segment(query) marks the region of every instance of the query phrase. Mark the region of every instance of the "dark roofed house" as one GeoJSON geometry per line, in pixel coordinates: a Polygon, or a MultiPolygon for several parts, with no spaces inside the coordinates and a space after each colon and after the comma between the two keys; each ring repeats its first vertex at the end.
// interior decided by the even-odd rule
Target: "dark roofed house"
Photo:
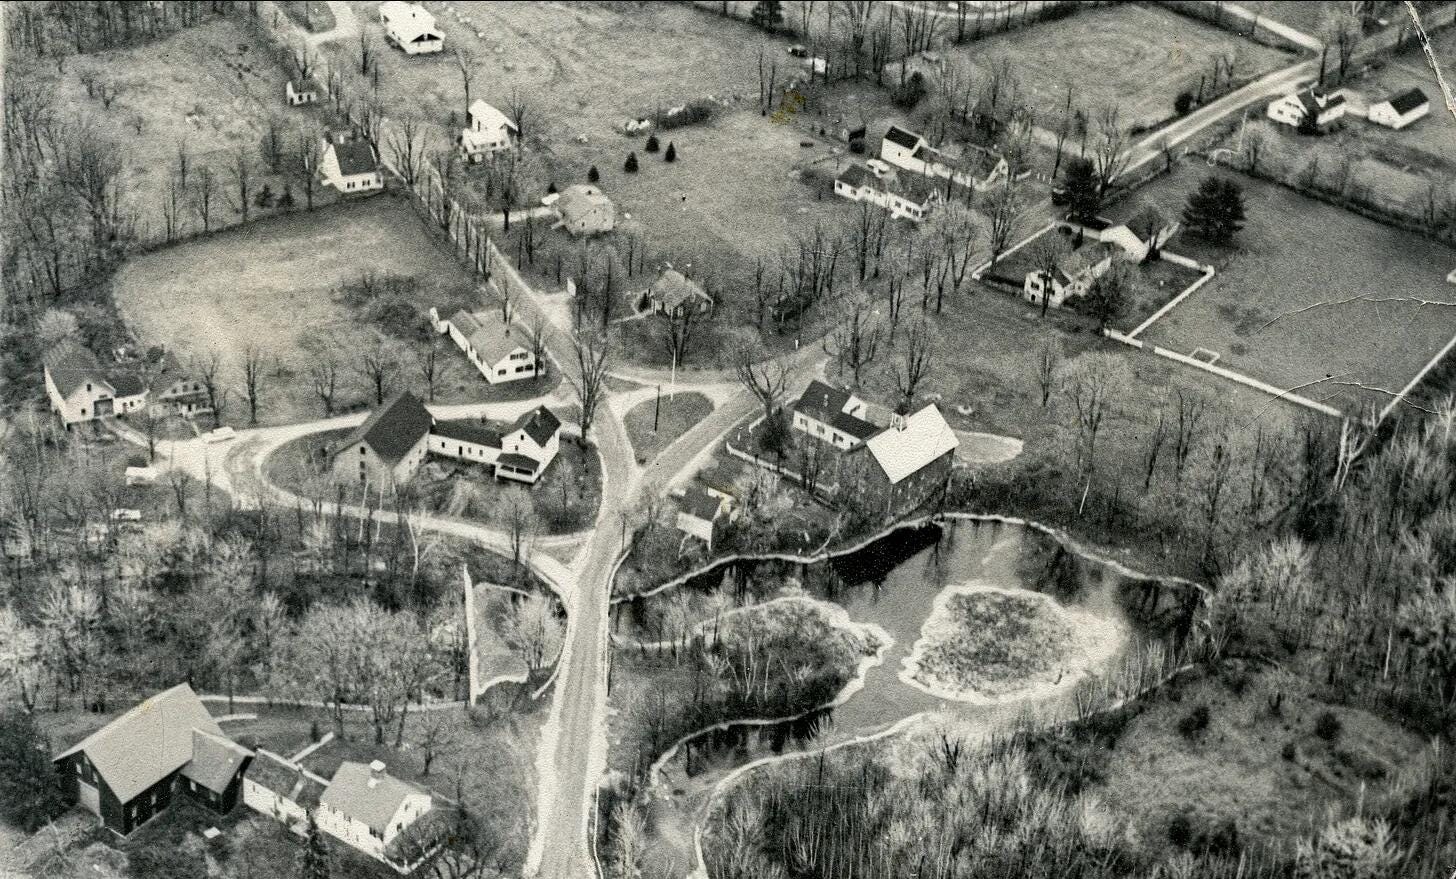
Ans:
{"type": "Polygon", "coordinates": [[[883,426],[876,423],[869,403],[847,390],[837,388],[815,379],[793,405],[792,427],[840,450],[854,449],[883,426]]]}
{"type": "Polygon", "coordinates": [[[434,455],[483,464],[490,467],[496,477],[531,484],[536,483],[559,451],[560,419],[547,407],[539,406],[524,413],[509,425],[497,426],[481,421],[441,421],[431,429],[427,444],[427,452],[434,455]]]}
{"type": "Polygon", "coordinates": [[[383,188],[384,181],[374,149],[367,140],[359,139],[342,140],[337,137],[326,136],[319,165],[320,174],[325,182],[340,192],[349,193],[376,191],[383,188]]]}
{"type": "Polygon", "coordinates": [[[714,544],[731,518],[733,506],[731,498],[710,491],[700,484],[692,484],[685,492],[679,503],[679,509],[675,521],[676,528],[687,535],[703,540],[710,553],[714,544]]]}
{"type": "Polygon", "coordinates": [[[1399,130],[1411,124],[1429,113],[1430,103],[1425,93],[1419,88],[1411,88],[1404,92],[1391,96],[1385,100],[1371,105],[1368,112],[1368,120],[1373,123],[1399,130]]]}
{"type": "Polygon", "coordinates": [[[697,283],[668,265],[651,284],[646,294],[647,307],[654,313],[677,316],[687,311],[696,314],[704,314],[712,309],[713,298],[697,283]]]}
{"type": "Polygon", "coordinates": [[[105,826],[124,837],[167,808],[179,787],[212,809],[225,813],[235,807],[242,780],[254,753],[224,737],[219,726],[189,686],[182,684],[154,695],[71,748],[56,756],[54,762],[71,794],[83,808],[97,815],[105,826]]]}
{"type": "Polygon", "coordinates": [[[538,447],[544,447],[556,438],[561,426],[561,421],[550,409],[542,405],[521,416],[513,425],[507,436],[516,431],[520,431],[530,438],[538,447]]]}
{"type": "Polygon", "coordinates": [[[67,428],[78,422],[124,415],[146,406],[148,390],[139,373],[134,370],[102,367],[93,353],[77,344],[63,344],[48,352],[42,360],[44,382],[51,407],[67,428]]]}
{"type": "Polygon", "coordinates": [[[836,195],[856,201],[867,201],[890,211],[893,216],[918,222],[924,219],[942,196],[942,187],[931,179],[920,175],[902,172],[879,176],[864,166],[854,164],[837,176],[834,185],[836,195]]]}
{"type": "Polygon", "coordinates": [[[897,146],[912,152],[924,142],[919,135],[892,124],[884,136],[885,140],[897,146]]]}
{"type": "Polygon", "coordinates": [[[433,424],[433,418],[420,400],[409,392],[402,392],[392,397],[374,411],[333,453],[332,470],[338,476],[383,484],[398,484],[408,481],[425,457],[428,436],[433,424]]]}
{"type": "Polygon", "coordinates": [[[1322,132],[1327,130],[1336,122],[1342,118],[1348,108],[1343,95],[1327,93],[1312,87],[1288,94],[1270,103],[1265,114],[1274,121],[1303,129],[1311,129],[1322,132]]]}

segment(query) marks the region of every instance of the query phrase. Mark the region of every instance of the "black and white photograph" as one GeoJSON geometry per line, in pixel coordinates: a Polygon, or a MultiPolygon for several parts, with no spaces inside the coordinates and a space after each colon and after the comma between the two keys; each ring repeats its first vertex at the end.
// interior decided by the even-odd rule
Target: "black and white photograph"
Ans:
{"type": "Polygon", "coordinates": [[[1456,0],[0,0],[0,879],[1456,879],[1456,0]]]}

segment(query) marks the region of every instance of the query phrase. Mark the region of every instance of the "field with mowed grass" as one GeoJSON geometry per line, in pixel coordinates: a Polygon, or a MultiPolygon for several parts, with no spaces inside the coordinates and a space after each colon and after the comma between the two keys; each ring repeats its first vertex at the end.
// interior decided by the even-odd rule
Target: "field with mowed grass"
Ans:
{"type": "Polygon", "coordinates": [[[1237,52],[1234,78],[1250,78],[1294,61],[1294,56],[1253,42],[1194,19],[1152,5],[1116,4],[1108,7],[1084,10],[1069,18],[991,37],[948,51],[949,56],[972,67],[977,81],[984,81],[1000,58],[1007,58],[1024,102],[1037,109],[1038,124],[1050,128],[1065,99],[1068,83],[1074,87],[1073,105],[1094,118],[1101,107],[1117,106],[1123,126],[1151,127],[1173,116],[1175,97],[1185,88],[1196,93],[1201,75],[1207,74],[1211,82],[1215,59],[1237,52]]]}
{"type": "MultiPolygon", "coordinates": [[[[374,395],[363,369],[363,355],[378,351],[382,342],[399,364],[393,384],[425,393],[415,360],[431,342],[425,328],[428,307],[480,302],[475,279],[432,239],[407,202],[388,196],[376,196],[308,212],[299,212],[133,257],[120,268],[114,280],[115,301],[126,323],[144,345],[163,344],[184,363],[202,362],[217,354],[224,385],[231,389],[224,421],[245,424],[249,413],[242,397],[242,366],[249,344],[259,346],[265,365],[259,423],[286,423],[324,415],[310,376],[311,367],[333,360],[338,371],[338,409],[374,404],[374,395]],[[345,303],[337,290],[369,273],[416,279],[404,297],[402,313],[388,312],[371,319],[345,303]]],[[[490,387],[448,340],[439,340],[437,402],[483,399],[490,387]]]]}
{"type": "Polygon", "coordinates": [[[1219,354],[1218,364],[1357,415],[1365,406],[1383,407],[1456,335],[1456,287],[1444,279],[1456,265],[1456,249],[1383,225],[1272,184],[1222,170],[1214,172],[1201,165],[1184,165],[1138,193],[1174,216],[1202,178],[1213,172],[1242,186],[1248,222],[1230,247],[1212,246],[1183,232],[1169,247],[1218,268],[1215,278],[1142,333],[1143,340],[1188,355],[1200,347],[1219,354]]]}

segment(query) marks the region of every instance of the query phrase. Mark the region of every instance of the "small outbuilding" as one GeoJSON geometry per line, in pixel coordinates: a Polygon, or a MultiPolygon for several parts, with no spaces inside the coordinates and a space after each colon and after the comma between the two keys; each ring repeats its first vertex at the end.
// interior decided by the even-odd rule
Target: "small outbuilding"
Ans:
{"type": "Polygon", "coordinates": [[[434,16],[418,3],[409,3],[398,0],[387,0],[379,6],[379,20],[384,29],[386,40],[409,55],[437,53],[443,50],[444,37],[441,31],[437,28],[434,16]]]}
{"type": "Polygon", "coordinates": [[[599,188],[589,185],[578,184],[567,187],[554,204],[559,217],[557,225],[564,228],[572,235],[587,236],[609,232],[614,229],[616,216],[614,204],[599,188]]]}
{"type": "Polygon", "coordinates": [[[1402,129],[1428,114],[1430,109],[1429,99],[1420,88],[1412,88],[1370,106],[1367,117],[1370,122],[1397,130],[1402,129]]]}

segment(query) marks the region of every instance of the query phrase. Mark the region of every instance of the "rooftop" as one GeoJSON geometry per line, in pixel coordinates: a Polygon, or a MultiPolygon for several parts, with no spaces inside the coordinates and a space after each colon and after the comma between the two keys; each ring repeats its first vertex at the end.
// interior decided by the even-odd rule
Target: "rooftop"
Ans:
{"type": "Polygon", "coordinates": [[[363,441],[373,452],[390,465],[398,464],[432,428],[433,419],[420,400],[409,392],[401,392],[392,397],[374,411],[338,448],[347,448],[363,441]]]}
{"type": "Polygon", "coordinates": [[[407,798],[417,795],[429,796],[427,791],[362,763],[345,761],[341,764],[320,798],[320,803],[359,821],[380,834],[385,834],[391,821],[407,798]]]}
{"type": "Polygon", "coordinates": [[[935,405],[929,404],[915,413],[905,417],[868,439],[865,444],[872,456],[892,484],[898,483],[959,446],[958,440],[935,405]]]}

